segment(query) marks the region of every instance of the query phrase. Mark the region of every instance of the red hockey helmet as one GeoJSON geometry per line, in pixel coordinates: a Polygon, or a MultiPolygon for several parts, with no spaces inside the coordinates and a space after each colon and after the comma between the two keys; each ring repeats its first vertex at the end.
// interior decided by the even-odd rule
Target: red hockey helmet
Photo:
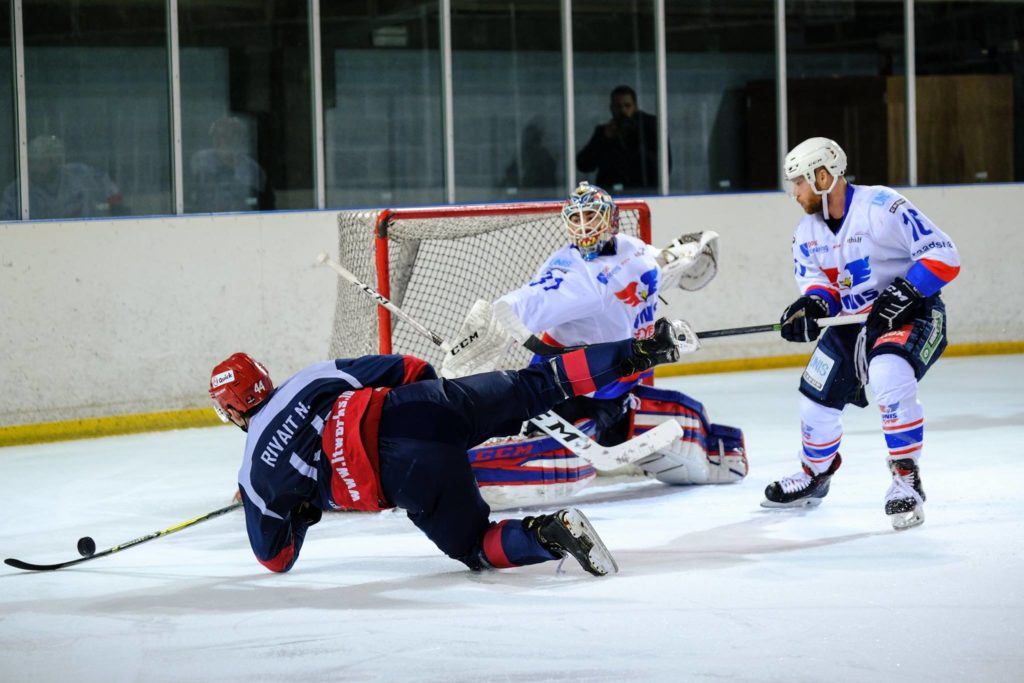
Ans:
{"type": "Polygon", "coordinates": [[[215,409],[223,421],[228,422],[226,408],[231,407],[243,414],[248,413],[261,404],[270,394],[274,388],[269,374],[264,366],[245,353],[236,353],[214,367],[211,376],[209,393],[214,403],[215,409]]]}

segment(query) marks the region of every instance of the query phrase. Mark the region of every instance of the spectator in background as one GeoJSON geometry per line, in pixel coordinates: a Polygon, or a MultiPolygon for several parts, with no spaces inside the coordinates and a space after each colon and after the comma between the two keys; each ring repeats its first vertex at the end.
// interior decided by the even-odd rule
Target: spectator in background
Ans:
{"type": "Polygon", "coordinates": [[[611,92],[610,101],[611,120],[596,127],[588,143],[578,154],[576,160],[578,170],[583,173],[597,171],[596,184],[616,194],[629,193],[639,194],[658,192],[657,117],[639,110],[635,91],[628,86],[620,85],[611,92]]]}
{"type": "MultiPolygon", "coordinates": [[[[119,189],[105,172],[82,163],[66,163],[63,141],[55,135],[47,134],[32,139],[28,146],[29,194],[29,218],[34,219],[56,219],[123,215],[127,213],[119,189]]],[[[18,185],[16,181],[9,184],[4,191],[0,210],[3,220],[17,220],[22,217],[18,207],[18,185]]]]}
{"type": "Polygon", "coordinates": [[[274,209],[274,196],[266,174],[257,162],[246,153],[248,135],[244,123],[236,117],[227,116],[213,122],[208,130],[213,147],[194,153],[190,163],[190,176],[187,188],[186,212],[220,212],[266,210],[274,209]]]}
{"type": "Polygon", "coordinates": [[[553,193],[559,189],[555,158],[543,143],[544,132],[541,123],[533,121],[524,127],[521,140],[519,157],[506,168],[503,186],[528,190],[544,190],[553,193]]]}

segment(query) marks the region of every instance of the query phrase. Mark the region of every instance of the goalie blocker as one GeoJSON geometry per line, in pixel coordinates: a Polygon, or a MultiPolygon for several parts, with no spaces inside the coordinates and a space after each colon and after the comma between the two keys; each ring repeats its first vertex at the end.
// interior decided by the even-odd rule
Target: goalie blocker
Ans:
{"type": "MultiPolygon", "coordinates": [[[[667,420],[676,420],[684,430],[682,436],[671,445],[614,472],[625,473],[639,469],[663,482],[674,485],[723,484],[741,481],[749,471],[742,431],[736,428],[711,423],[702,404],[680,392],[638,385],[632,392],[629,401],[629,439],[639,435],[667,420]]],[[[589,462],[565,449],[550,437],[539,435],[531,438],[515,437],[486,443],[469,450],[469,459],[482,494],[493,509],[507,509],[556,501],[570,497],[586,487],[597,474],[597,469],[589,462]]],[[[593,422],[588,420],[577,425],[586,432],[593,431],[593,422]]]]}

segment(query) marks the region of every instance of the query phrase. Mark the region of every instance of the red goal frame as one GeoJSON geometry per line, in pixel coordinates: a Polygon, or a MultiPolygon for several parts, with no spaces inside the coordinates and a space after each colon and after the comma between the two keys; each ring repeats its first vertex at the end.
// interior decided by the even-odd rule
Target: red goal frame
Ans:
{"type": "MultiPolygon", "coordinates": [[[[381,210],[375,222],[375,259],[377,275],[377,291],[387,298],[391,298],[388,245],[388,231],[392,222],[407,219],[424,219],[454,217],[466,218],[502,215],[519,215],[560,212],[564,205],[563,201],[549,201],[500,204],[460,205],[434,207],[381,210]]],[[[649,244],[651,237],[651,217],[649,204],[642,200],[616,200],[615,204],[620,211],[637,211],[639,238],[649,244]]],[[[378,307],[379,353],[392,354],[391,326],[391,312],[383,307],[378,307]]]]}

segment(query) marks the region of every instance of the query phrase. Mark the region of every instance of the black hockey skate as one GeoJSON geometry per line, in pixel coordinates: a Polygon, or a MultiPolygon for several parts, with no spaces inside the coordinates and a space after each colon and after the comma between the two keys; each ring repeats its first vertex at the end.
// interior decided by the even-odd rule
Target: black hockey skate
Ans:
{"type": "Polygon", "coordinates": [[[841,455],[837,453],[828,470],[819,474],[815,474],[804,464],[801,472],[769,484],[765,490],[765,500],[761,502],[762,507],[774,508],[791,507],[807,507],[819,505],[828,492],[831,478],[841,465],[841,455]]]}
{"type": "Polygon", "coordinates": [[[580,510],[573,508],[559,510],[553,514],[524,518],[523,522],[524,528],[533,531],[546,549],[560,556],[570,555],[577,560],[584,569],[595,576],[601,576],[619,571],[617,564],[591,524],[580,510]]]}
{"type": "Polygon", "coordinates": [[[890,518],[893,528],[898,531],[903,530],[922,524],[924,520],[923,504],[926,498],[921,482],[919,470],[916,462],[910,458],[890,461],[889,466],[893,476],[893,482],[886,494],[885,503],[885,512],[890,518]]]}

